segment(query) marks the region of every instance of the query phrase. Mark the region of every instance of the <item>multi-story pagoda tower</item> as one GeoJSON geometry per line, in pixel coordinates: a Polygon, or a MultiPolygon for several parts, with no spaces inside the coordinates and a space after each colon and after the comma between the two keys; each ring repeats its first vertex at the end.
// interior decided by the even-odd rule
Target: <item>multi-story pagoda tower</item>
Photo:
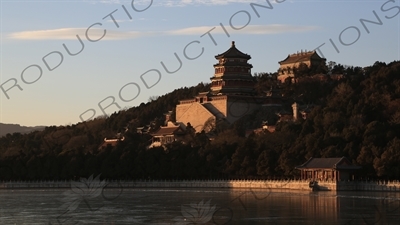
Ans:
{"type": "Polygon", "coordinates": [[[214,76],[210,78],[211,80],[211,95],[254,95],[255,93],[254,87],[255,81],[251,75],[251,71],[252,65],[248,63],[248,60],[251,59],[251,56],[241,52],[236,48],[234,40],[232,41],[232,45],[230,49],[223,53],[215,56],[218,61],[218,63],[214,65],[215,71],[214,76]]]}
{"type": "Polygon", "coordinates": [[[232,46],[225,52],[214,57],[219,61],[214,65],[215,73],[211,80],[211,91],[200,93],[193,98],[179,101],[181,102],[176,107],[176,121],[185,125],[188,123],[198,132],[204,131],[208,132],[219,124],[227,125],[233,123],[244,116],[249,115],[265,106],[271,108],[280,106],[280,99],[273,95],[272,90],[270,96],[257,96],[254,87],[256,83],[251,74],[252,65],[247,62],[252,57],[240,51],[235,47],[235,42],[232,42],[232,46]]]}

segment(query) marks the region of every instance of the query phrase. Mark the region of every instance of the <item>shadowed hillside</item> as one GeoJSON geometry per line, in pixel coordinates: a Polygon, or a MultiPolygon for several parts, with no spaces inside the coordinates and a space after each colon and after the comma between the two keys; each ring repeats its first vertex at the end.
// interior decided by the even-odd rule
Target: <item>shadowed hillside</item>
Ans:
{"type": "Polygon", "coordinates": [[[277,122],[275,132],[264,131],[258,134],[245,135],[247,130],[261,127],[260,121],[272,121],[276,115],[259,110],[231,125],[217,123],[212,129],[212,140],[204,133],[189,132],[184,138],[183,142],[175,142],[162,147],[147,149],[151,139],[151,135],[137,133],[137,127],[150,126],[150,131],[155,131],[164,121],[163,113],[174,109],[179,100],[191,98],[201,92],[209,90],[209,85],[200,84],[195,87],[181,88],[163,96],[151,98],[150,102],[112,114],[108,117],[99,117],[90,121],[69,126],[47,127],[43,130],[24,134],[16,133],[0,138],[0,179],[19,179],[23,180],[40,179],[66,179],[89,176],[93,174],[102,174],[102,178],[125,179],[149,179],[236,178],[292,178],[298,176],[298,172],[294,168],[312,157],[347,157],[351,162],[363,166],[357,178],[375,178],[400,179],[400,62],[385,63],[377,62],[371,66],[363,68],[357,67],[344,67],[339,64],[329,68],[329,74],[340,74],[341,79],[332,79],[332,76],[315,74],[311,71],[304,72],[297,82],[280,83],[276,78],[276,74],[261,73],[256,75],[256,91],[261,94],[268,90],[277,90],[281,93],[283,108],[289,109],[293,102],[305,105],[315,105],[304,120],[277,122]],[[124,140],[113,146],[99,148],[106,136],[112,138],[119,133],[124,135],[124,140]]]}

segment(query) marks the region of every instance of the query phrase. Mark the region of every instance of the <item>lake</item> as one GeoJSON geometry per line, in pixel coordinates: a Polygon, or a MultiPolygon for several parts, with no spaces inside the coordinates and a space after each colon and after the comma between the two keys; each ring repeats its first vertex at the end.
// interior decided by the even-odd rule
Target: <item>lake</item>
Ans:
{"type": "Polygon", "coordinates": [[[239,224],[243,225],[262,224],[399,224],[400,212],[400,193],[378,192],[333,192],[288,191],[237,189],[114,189],[89,187],[78,187],[64,189],[0,190],[0,224],[239,224]]]}

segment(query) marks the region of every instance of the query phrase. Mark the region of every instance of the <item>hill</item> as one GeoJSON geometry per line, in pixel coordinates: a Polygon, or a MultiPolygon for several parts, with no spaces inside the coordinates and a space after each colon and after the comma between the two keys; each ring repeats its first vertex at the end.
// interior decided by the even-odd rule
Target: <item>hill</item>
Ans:
{"type": "Polygon", "coordinates": [[[102,174],[102,178],[123,179],[146,179],[151,178],[166,179],[217,178],[292,178],[298,176],[298,172],[294,168],[312,157],[347,157],[350,161],[363,167],[358,177],[400,179],[400,131],[400,62],[384,63],[378,62],[366,68],[336,66],[330,70],[342,75],[342,79],[314,79],[316,74],[306,74],[297,82],[278,83],[275,74],[260,73],[254,77],[257,81],[256,89],[260,94],[274,86],[282,93],[284,107],[290,106],[293,102],[316,105],[305,120],[278,122],[274,133],[267,132],[245,136],[246,129],[253,128],[258,125],[254,121],[265,120],[265,112],[259,111],[229,126],[215,126],[212,142],[205,133],[189,133],[185,138],[184,143],[176,142],[162,148],[146,149],[152,136],[137,133],[136,128],[149,124],[153,131],[164,121],[163,113],[173,109],[180,99],[191,98],[200,92],[209,90],[209,85],[202,84],[188,88],[181,88],[135,107],[115,113],[106,118],[101,116],[93,120],[68,126],[47,127],[42,131],[37,131],[26,134],[16,133],[0,138],[0,179],[66,179],[89,176],[93,174],[102,174]],[[105,137],[113,137],[118,133],[124,133],[125,140],[113,147],[99,148],[105,137]]]}
{"type": "Polygon", "coordinates": [[[7,135],[5,134],[20,133],[27,133],[38,130],[43,130],[44,128],[44,126],[38,126],[32,127],[22,126],[18,124],[8,124],[0,123],[0,137],[7,135]]]}

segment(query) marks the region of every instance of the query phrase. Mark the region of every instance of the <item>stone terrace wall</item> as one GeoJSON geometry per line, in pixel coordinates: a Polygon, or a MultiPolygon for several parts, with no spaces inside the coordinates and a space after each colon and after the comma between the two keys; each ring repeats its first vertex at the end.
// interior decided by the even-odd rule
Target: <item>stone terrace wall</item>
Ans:
{"type": "MultiPolygon", "coordinates": [[[[312,190],[309,186],[309,181],[305,180],[192,180],[184,181],[148,180],[146,181],[106,181],[107,187],[112,188],[236,188],[270,189],[289,190],[312,190]]],[[[348,182],[344,181],[337,182],[327,181],[319,181],[318,184],[319,190],[324,191],[400,191],[400,181],[361,182],[357,181],[348,182]]],[[[0,182],[0,189],[22,189],[45,188],[71,188],[71,181],[47,181],[25,182],[14,181],[4,182],[0,182]]]]}
{"type": "Polygon", "coordinates": [[[147,181],[149,182],[142,181],[130,182],[110,183],[107,187],[115,187],[138,188],[243,188],[266,189],[281,189],[304,190],[311,190],[308,186],[308,181],[282,180],[284,181],[274,180],[269,180],[264,181],[258,180],[229,180],[231,181],[223,180],[195,180],[191,181],[171,181],[173,182],[165,181],[147,181]]]}
{"type": "MultiPolygon", "coordinates": [[[[163,180],[159,181],[155,180],[147,181],[106,181],[107,187],[114,188],[121,188],[119,187],[128,188],[248,188],[271,189],[282,189],[305,190],[309,190],[308,181],[292,180],[207,180],[169,181],[163,180]]],[[[0,188],[6,189],[33,188],[71,188],[71,181],[35,181],[31,182],[9,181],[9,182],[0,182],[0,188]]]]}
{"type": "Polygon", "coordinates": [[[357,181],[353,182],[347,181],[339,181],[337,185],[337,190],[342,191],[349,191],[353,190],[362,191],[393,191],[400,192],[400,181],[357,181]]]}

